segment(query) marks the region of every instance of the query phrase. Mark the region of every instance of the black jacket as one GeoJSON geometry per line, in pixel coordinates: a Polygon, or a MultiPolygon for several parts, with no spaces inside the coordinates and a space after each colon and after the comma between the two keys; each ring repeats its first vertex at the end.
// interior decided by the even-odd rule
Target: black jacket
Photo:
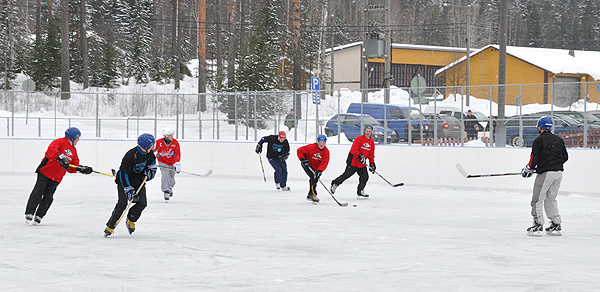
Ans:
{"type": "Polygon", "coordinates": [[[266,142],[268,146],[267,147],[267,153],[266,157],[272,159],[286,160],[289,155],[290,151],[290,147],[287,139],[282,142],[280,142],[277,135],[269,135],[262,138],[258,143],[262,145],[262,144],[266,142]]]}
{"type": "Polygon", "coordinates": [[[137,146],[128,151],[123,158],[119,170],[116,175],[115,182],[123,187],[131,186],[138,189],[146,175],[145,170],[151,165],[156,165],[156,158],[154,152],[152,152],[145,154],[139,151],[137,146]]]}
{"type": "Polygon", "coordinates": [[[564,141],[559,137],[549,131],[545,131],[533,141],[530,161],[529,165],[531,169],[535,169],[536,173],[540,174],[549,171],[563,171],[563,164],[568,160],[568,156],[564,141]]]}

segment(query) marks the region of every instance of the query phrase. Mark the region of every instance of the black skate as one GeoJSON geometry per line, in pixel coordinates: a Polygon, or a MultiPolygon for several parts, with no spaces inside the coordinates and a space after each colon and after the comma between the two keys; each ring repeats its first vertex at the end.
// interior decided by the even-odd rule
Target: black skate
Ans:
{"type": "Polygon", "coordinates": [[[556,224],[553,222],[551,222],[551,225],[547,228],[545,229],[547,234],[550,235],[561,236],[562,234],[561,230],[562,232],[561,224],[556,224]]]}
{"type": "Polygon", "coordinates": [[[529,236],[542,237],[543,225],[536,222],[533,222],[533,226],[528,228],[527,229],[527,235],[529,236]]]}
{"type": "Polygon", "coordinates": [[[114,228],[112,228],[106,227],[104,231],[104,237],[107,237],[111,236],[114,232],[114,228]]]}
{"type": "Polygon", "coordinates": [[[131,221],[128,219],[127,218],[126,225],[126,226],[130,235],[131,234],[135,231],[135,222],[131,221]]]}
{"type": "Polygon", "coordinates": [[[357,195],[357,199],[362,200],[367,200],[369,199],[369,195],[364,192],[364,190],[361,190],[357,195]]]}
{"type": "Polygon", "coordinates": [[[42,218],[38,216],[35,216],[32,223],[33,225],[37,225],[41,224],[41,222],[42,218]]]}

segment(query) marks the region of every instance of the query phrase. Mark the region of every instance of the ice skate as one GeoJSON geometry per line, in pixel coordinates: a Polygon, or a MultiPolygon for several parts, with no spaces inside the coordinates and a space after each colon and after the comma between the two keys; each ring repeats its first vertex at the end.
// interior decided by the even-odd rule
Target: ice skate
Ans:
{"type": "Polygon", "coordinates": [[[164,197],[165,201],[169,202],[168,201],[170,200],[171,196],[169,192],[168,191],[164,191],[164,197]]]}
{"type": "Polygon", "coordinates": [[[330,190],[332,194],[334,194],[336,190],[339,185],[334,183],[332,183],[331,186],[330,190]]]}
{"type": "Polygon", "coordinates": [[[25,216],[25,220],[26,224],[32,224],[34,216],[35,215],[30,214],[26,214],[25,216]]]}
{"type": "Polygon", "coordinates": [[[126,224],[129,234],[132,234],[135,230],[135,222],[131,221],[128,219],[127,218],[126,224]]]}
{"type": "Polygon", "coordinates": [[[291,191],[290,187],[289,186],[285,186],[280,188],[282,189],[280,190],[285,191],[291,191]]]}
{"type": "Polygon", "coordinates": [[[314,204],[318,204],[320,200],[317,196],[310,194],[307,195],[307,200],[311,201],[314,204]]]}
{"type": "Polygon", "coordinates": [[[114,229],[112,228],[106,227],[104,231],[104,237],[108,237],[110,236],[114,233],[114,229]]]}
{"type": "Polygon", "coordinates": [[[365,200],[369,199],[369,195],[364,192],[366,191],[362,190],[357,194],[357,199],[361,200],[365,200]]]}
{"type": "Polygon", "coordinates": [[[542,237],[543,225],[538,223],[534,221],[532,226],[528,228],[527,229],[527,235],[529,236],[542,237]]]}
{"type": "Polygon", "coordinates": [[[562,232],[561,224],[556,224],[553,222],[551,222],[551,225],[545,229],[546,233],[549,235],[561,236],[562,234],[561,230],[562,232]]]}
{"type": "Polygon", "coordinates": [[[38,216],[35,216],[32,222],[33,225],[37,225],[41,224],[41,222],[42,218],[38,216]]]}
{"type": "Polygon", "coordinates": [[[275,185],[277,190],[280,190],[281,188],[280,183],[276,183],[275,185]]]}

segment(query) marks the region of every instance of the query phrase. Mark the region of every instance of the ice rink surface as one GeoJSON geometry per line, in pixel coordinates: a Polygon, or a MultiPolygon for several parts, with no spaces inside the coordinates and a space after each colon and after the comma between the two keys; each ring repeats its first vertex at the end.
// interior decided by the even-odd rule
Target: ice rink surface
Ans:
{"type": "MultiPolygon", "coordinates": [[[[160,174],[148,184],[148,206],[137,223],[135,233],[129,235],[122,221],[111,238],[103,238],[103,230],[116,202],[116,185],[111,178],[99,175],[67,174],[54,196],[54,202],[40,226],[25,225],[23,211],[37,176],[31,174],[1,175],[3,199],[0,205],[0,217],[3,227],[0,233],[0,291],[598,291],[600,270],[600,197],[560,194],[558,201],[563,221],[563,236],[528,237],[525,230],[532,223],[529,204],[531,194],[474,190],[432,189],[407,186],[393,188],[372,174],[366,190],[371,196],[370,200],[357,200],[355,194],[358,177],[354,176],[339,187],[335,195],[339,201],[350,203],[348,207],[339,207],[319,184],[321,203],[316,206],[305,200],[308,189],[308,181],[290,181],[291,192],[276,192],[271,176],[266,184],[262,179],[237,179],[215,175],[205,178],[179,174],[172,201],[165,203],[160,188],[160,174]]],[[[323,178],[327,186],[337,174],[325,172],[323,178]]]]}

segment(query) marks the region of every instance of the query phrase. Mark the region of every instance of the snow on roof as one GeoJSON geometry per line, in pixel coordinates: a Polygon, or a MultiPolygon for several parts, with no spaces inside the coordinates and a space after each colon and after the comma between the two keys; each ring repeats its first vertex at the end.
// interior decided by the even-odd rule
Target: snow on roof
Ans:
{"type": "MultiPolygon", "coordinates": [[[[404,44],[392,43],[392,48],[397,49],[408,49],[421,50],[440,51],[444,51],[457,52],[466,53],[466,48],[451,47],[433,46],[422,45],[404,44]]],[[[334,47],[335,52],[336,51],[360,45],[364,42],[355,42],[353,43],[347,44],[339,46],[334,47]]],[[[328,52],[332,49],[329,48],[324,51],[328,52]]]]}
{"type": "MultiPolygon", "coordinates": [[[[596,80],[600,80],[600,52],[594,51],[584,51],[574,50],[574,56],[569,55],[569,50],[563,49],[536,48],[528,47],[521,47],[507,46],[507,54],[520,59],[533,65],[555,74],[587,74],[591,76],[596,80]]],[[[439,74],[456,65],[466,60],[466,56],[459,59],[445,67],[437,70],[435,74],[439,74]]],[[[498,45],[489,45],[481,49],[475,51],[471,54],[471,58],[490,47],[500,50],[498,45]]]]}

